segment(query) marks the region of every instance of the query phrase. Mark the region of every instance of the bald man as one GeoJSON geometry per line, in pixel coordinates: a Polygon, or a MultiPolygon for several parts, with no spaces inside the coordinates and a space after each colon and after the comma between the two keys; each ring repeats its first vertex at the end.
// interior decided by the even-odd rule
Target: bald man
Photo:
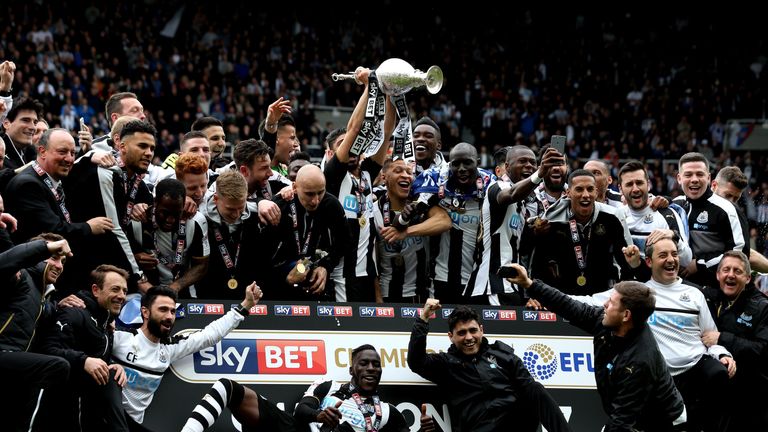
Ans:
{"type": "Polygon", "coordinates": [[[277,274],[281,275],[282,286],[277,292],[265,292],[265,298],[269,300],[337,300],[332,284],[328,276],[339,262],[348,247],[352,247],[346,223],[346,217],[342,206],[334,196],[326,193],[325,177],[320,169],[313,165],[306,165],[299,170],[293,186],[295,194],[291,200],[286,200],[281,196],[276,196],[275,201],[281,209],[281,218],[277,229],[278,237],[282,241],[273,260],[277,274]]]}

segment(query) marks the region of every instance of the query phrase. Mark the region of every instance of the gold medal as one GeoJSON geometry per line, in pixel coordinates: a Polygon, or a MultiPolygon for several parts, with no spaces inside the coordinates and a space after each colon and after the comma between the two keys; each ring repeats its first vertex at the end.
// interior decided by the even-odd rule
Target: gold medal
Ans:
{"type": "Polygon", "coordinates": [[[296,270],[299,274],[303,274],[306,272],[306,268],[304,264],[305,263],[299,262],[296,266],[296,270]]]}
{"type": "Polygon", "coordinates": [[[365,227],[367,222],[367,219],[364,214],[363,216],[360,216],[358,220],[359,220],[359,223],[360,227],[365,227]]]}
{"type": "Polygon", "coordinates": [[[234,278],[232,278],[228,280],[227,285],[229,288],[230,289],[235,289],[238,287],[238,283],[236,279],[234,278]]]}
{"type": "Polygon", "coordinates": [[[584,275],[580,275],[577,279],[576,281],[579,286],[585,286],[587,281],[586,277],[584,275]]]}

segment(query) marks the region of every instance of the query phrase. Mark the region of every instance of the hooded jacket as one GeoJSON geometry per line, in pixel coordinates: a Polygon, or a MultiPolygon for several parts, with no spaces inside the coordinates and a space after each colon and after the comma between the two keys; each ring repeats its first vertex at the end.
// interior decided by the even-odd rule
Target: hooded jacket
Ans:
{"type": "Polygon", "coordinates": [[[0,350],[15,352],[28,351],[34,338],[38,321],[44,318],[53,311],[54,305],[47,300],[52,291],[45,291],[44,275],[45,271],[45,263],[41,262],[49,257],[50,253],[44,239],[18,245],[0,255],[0,350]]]}

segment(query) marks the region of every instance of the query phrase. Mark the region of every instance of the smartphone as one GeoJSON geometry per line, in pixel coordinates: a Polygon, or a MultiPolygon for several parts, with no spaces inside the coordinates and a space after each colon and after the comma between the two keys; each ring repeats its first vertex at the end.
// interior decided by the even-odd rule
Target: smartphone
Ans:
{"type": "Polygon", "coordinates": [[[552,147],[562,154],[564,154],[565,147],[566,141],[566,136],[558,135],[554,135],[551,137],[551,141],[550,143],[552,147]]]}
{"type": "Polygon", "coordinates": [[[518,272],[517,271],[514,267],[508,266],[501,266],[497,271],[497,275],[502,278],[514,278],[518,276],[518,272]]]}
{"type": "Polygon", "coordinates": [[[86,125],[83,117],[80,117],[79,121],[80,123],[80,131],[88,131],[88,129],[86,125]]]}

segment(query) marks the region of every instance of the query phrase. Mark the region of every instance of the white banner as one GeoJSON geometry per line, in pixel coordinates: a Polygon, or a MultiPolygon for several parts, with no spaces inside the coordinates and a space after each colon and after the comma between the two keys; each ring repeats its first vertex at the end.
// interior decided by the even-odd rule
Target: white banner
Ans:
{"type": "MultiPolygon", "coordinates": [[[[370,343],[379,350],[383,371],[381,383],[385,385],[424,385],[429,383],[409,370],[406,360],[410,333],[374,331],[357,332],[343,331],[285,331],[235,330],[214,346],[179,360],[172,365],[171,371],[182,380],[193,383],[211,383],[221,378],[234,379],[242,383],[263,384],[309,384],[318,378],[348,380],[351,351],[358,346],[370,343]]],[[[548,388],[579,389],[595,389],[592,346],[592,338],[587,336],[499,335],[485,334],[490,341],[500,340],[513,347],[533,376],[548,388]]],[[[427,352],[445,351],[451,344],[446,334],[430,333],[427,340],[427,352]]],[[[195,331],[190,329],[179,332],[183,334],[195,331]]]]}

